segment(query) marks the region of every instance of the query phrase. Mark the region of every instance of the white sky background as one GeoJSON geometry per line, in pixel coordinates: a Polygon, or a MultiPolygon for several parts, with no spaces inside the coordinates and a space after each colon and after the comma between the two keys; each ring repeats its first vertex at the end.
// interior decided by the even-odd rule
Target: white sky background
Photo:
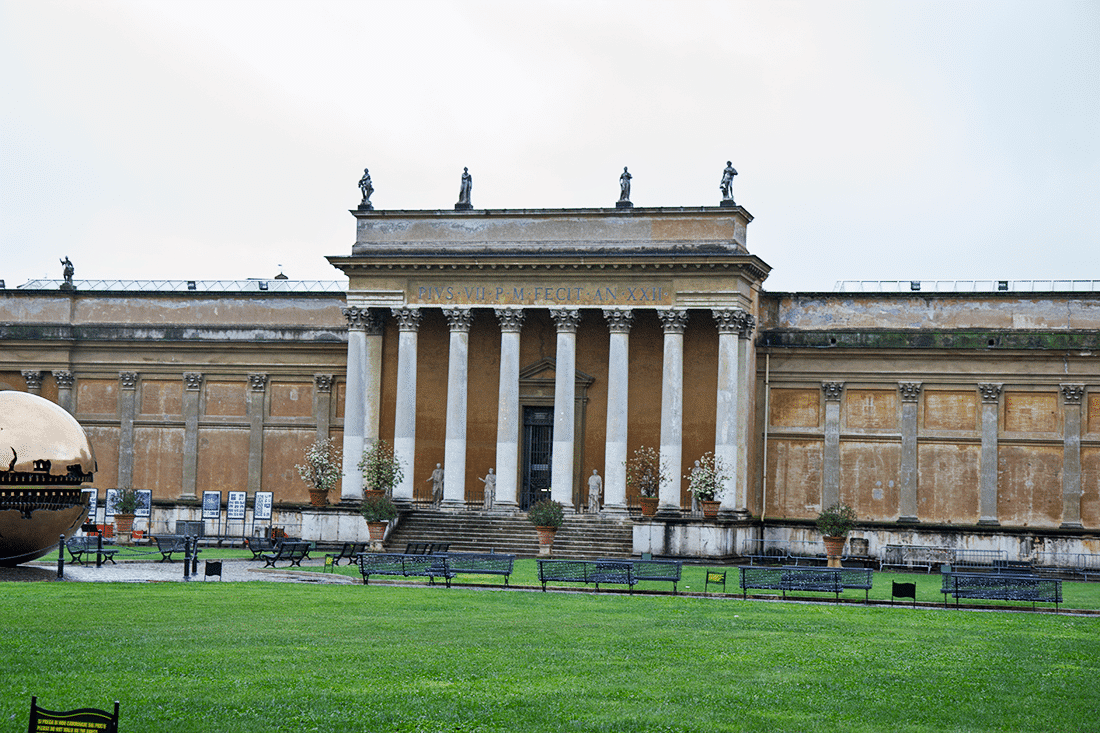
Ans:
{"type": "Polygon", "coordinates": [[[622,166],[630,166],[635,206],[715,206],[726,159],[738,169],[734,196],[755,218],[748,231],[748,248],[774,268],[767,290],[831,290],[836,280],[987,279],[1100,279],[1100,2],[985,2],[672,2],[454,2],[100,1],[0,0],[0,276],[11,288],[33,278],[61,278],[60,257],[71,257],[78,279],[227,279],[274,276],[281,265],[292,279],[340,279],[323,255],[350,253],[361,169],[370,167],[379,209],[452,209],[463,165],[471,168],[475,208],[614,207],[622,166]]]}

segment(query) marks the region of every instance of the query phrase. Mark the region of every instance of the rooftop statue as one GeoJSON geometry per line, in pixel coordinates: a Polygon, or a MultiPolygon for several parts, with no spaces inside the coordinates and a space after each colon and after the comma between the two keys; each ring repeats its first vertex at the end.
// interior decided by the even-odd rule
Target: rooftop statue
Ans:
{"type": "Polygon", "coordinates": [[[361,208],[374,208],[369,199],[374,190],[369,172],[369,169],[364,169],[363,175],[358,184],[362,194],[361,208]]]}
{"type": "Polygon", "coordinates": [[[74,266],[66,255],[66,257],[60,261],[63,266],[63,272],[64,282],[61,289],[74,289],[73,279],[74,273],[74,266]]]}
{"type": "Polygon", "coordinates": [[[471,201],[472,183],[472,177],[468,172],[468,168],[464,167],[464,171],[462,175],[460,187],[459,199],[455,209],[468,209],[472,207],[471,201]]]}
{"type": "Polygon", "coordinates": [[[727,165],[723,173],[720,185],[722,193],[722,197],[724,201],[733,201],[733,196],[732,191],[733,179],[738,173],[733,167],[731,161],[727,161],[727,165]]]}
{"type": "Polygon", "coordinates": [[[623,171],[620,177],[620,184],[621,192],[619,201],[626,202],[630,201],[630,197],[631,181],[632,177],[625,165],[623,171]]]}

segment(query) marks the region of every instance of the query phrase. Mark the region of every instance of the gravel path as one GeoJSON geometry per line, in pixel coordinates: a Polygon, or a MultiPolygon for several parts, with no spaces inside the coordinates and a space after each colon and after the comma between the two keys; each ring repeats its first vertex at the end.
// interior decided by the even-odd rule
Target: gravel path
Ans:
{"type": "MultiPolygon", "coordinates": [[[[115,565],[109,563],[97,569],[93,564],[84,566],[66,562],[64,570],[64,582],[147,582],[184,581],[182,561],[162,563],[152,562],[120,562],[115,565]]],[[[358,579],[340,575],[291,569],[264,569],[259,561],[237,560],[223,560],[222,577],[223,582],[263,581],[272,582],[299,582],[345,584],[356,584],[358,579]]],[[[57,581],[56,560],[52,563],[36,562],[10,568],[0,568],[0,582],[18,581],[57,581]]],[[[200,559],[197,575],[191,577],[195,581],[204,582],[204,561],[200,559]]],[[[319,560],[302,562],[307,566],[319,566],[323,563],[319,560]]],[[[206,582],[217,582],[217,575],[211,578],[206,582]]]]}

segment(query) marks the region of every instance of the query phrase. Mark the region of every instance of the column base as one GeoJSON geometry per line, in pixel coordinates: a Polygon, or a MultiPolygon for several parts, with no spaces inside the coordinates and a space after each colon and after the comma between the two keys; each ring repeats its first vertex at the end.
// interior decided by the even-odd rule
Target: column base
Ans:
{"type": "Polygon", "coordinates": [[[449,500],[445,499],[438,507],[440,511],[456,513],[467,511],[467,506],[465,502],[460,500],[449,500]]]}
{"type": "Polygon", "coordinates": [[[1083,524],[1080,522],[1065,522],[1060,525],[1060,529],[1083,529],[1083,524]]]}
{"type": "Polygon", "coordinates": [[[626,505],[605,505],[600,512],[600,516],[606,516],[618,518],[629,516],[629,511],[626,505]]]}
{"type": "Polygon", "coordinates": [[[658,507],[655,517],[659,519],[678,518],[683,516],[682,510],[676,507],[666,505],[658,507]]]}
{"type": "Polygon", "coordinates": [[[900,517],[896,520],[900,523],[906,523],[917,524],[921,521],[915,516],[904,516],[900,517]]]}
{"type": "Polygon", "coordinates": [[[999,521],[995,518],[980,518],[977,524],[981,526],[1000,526],[999,521]]]}

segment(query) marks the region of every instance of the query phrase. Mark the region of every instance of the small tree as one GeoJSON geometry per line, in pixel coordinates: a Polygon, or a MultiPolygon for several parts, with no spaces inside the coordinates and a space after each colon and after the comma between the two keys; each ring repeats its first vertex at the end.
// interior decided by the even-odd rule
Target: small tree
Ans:
{"type": "Polygon", "coordinates": [[[627,473],[626,480],[627,486],[637,489],[642,497],[657,497],[661,482],[666,479],[666,473],[660,459],[659,453],[656,449],[640,446],[626,462],[627,473]]]}
{"type": "Polygon", "coordinates": [[[114,496],[114,501],[112,505],[112,513],[118,515],[134,515],[139,507],[141,503],[136,490],[131,488],[118,489],[114,496]]]}
{"type": "Polygon", "coordinates": [[[334,489],[342,474],[341,454],[331,439],[318,439],[307,449],[305,457],[306,462],[295,466],[301,479],[313,490],[327,491],[334,489]]]}
{"type": "Polygon", "coordinates": [[[564,520],[564,511],[562,503],[548,499],[544,499],[531,506],[528,510],[528,520],[537,527],[560,527],[564,520]]]}
{"type": "Polygon", "coordinates": [[[398,458],[396,457],[392,446],[384,440],[379,439],[365,450],[358,466],[362,473],[364,482],[364,488],[368,490],[385,492],[387,496],[391,494],[394,485],[403,479],[403,469],[398,458]]]}
{"type": "Polygon", "coordinates": [[[845,503],[836,503],[821,512],[816,521],[818,530],[826,537],[846,537],[855,524],[856,516],[854,509],[845,503]]]}
{"type": "Polygon", "coordinates": [[[729,477],[725,473],[725,468],[720,459],[711,452],[707,452],[699,460],[699,465],[695,467],[684,477],[688,482],[690,492],[700,501],[714,501],[722,492],[725,483],[729,477]]]}

